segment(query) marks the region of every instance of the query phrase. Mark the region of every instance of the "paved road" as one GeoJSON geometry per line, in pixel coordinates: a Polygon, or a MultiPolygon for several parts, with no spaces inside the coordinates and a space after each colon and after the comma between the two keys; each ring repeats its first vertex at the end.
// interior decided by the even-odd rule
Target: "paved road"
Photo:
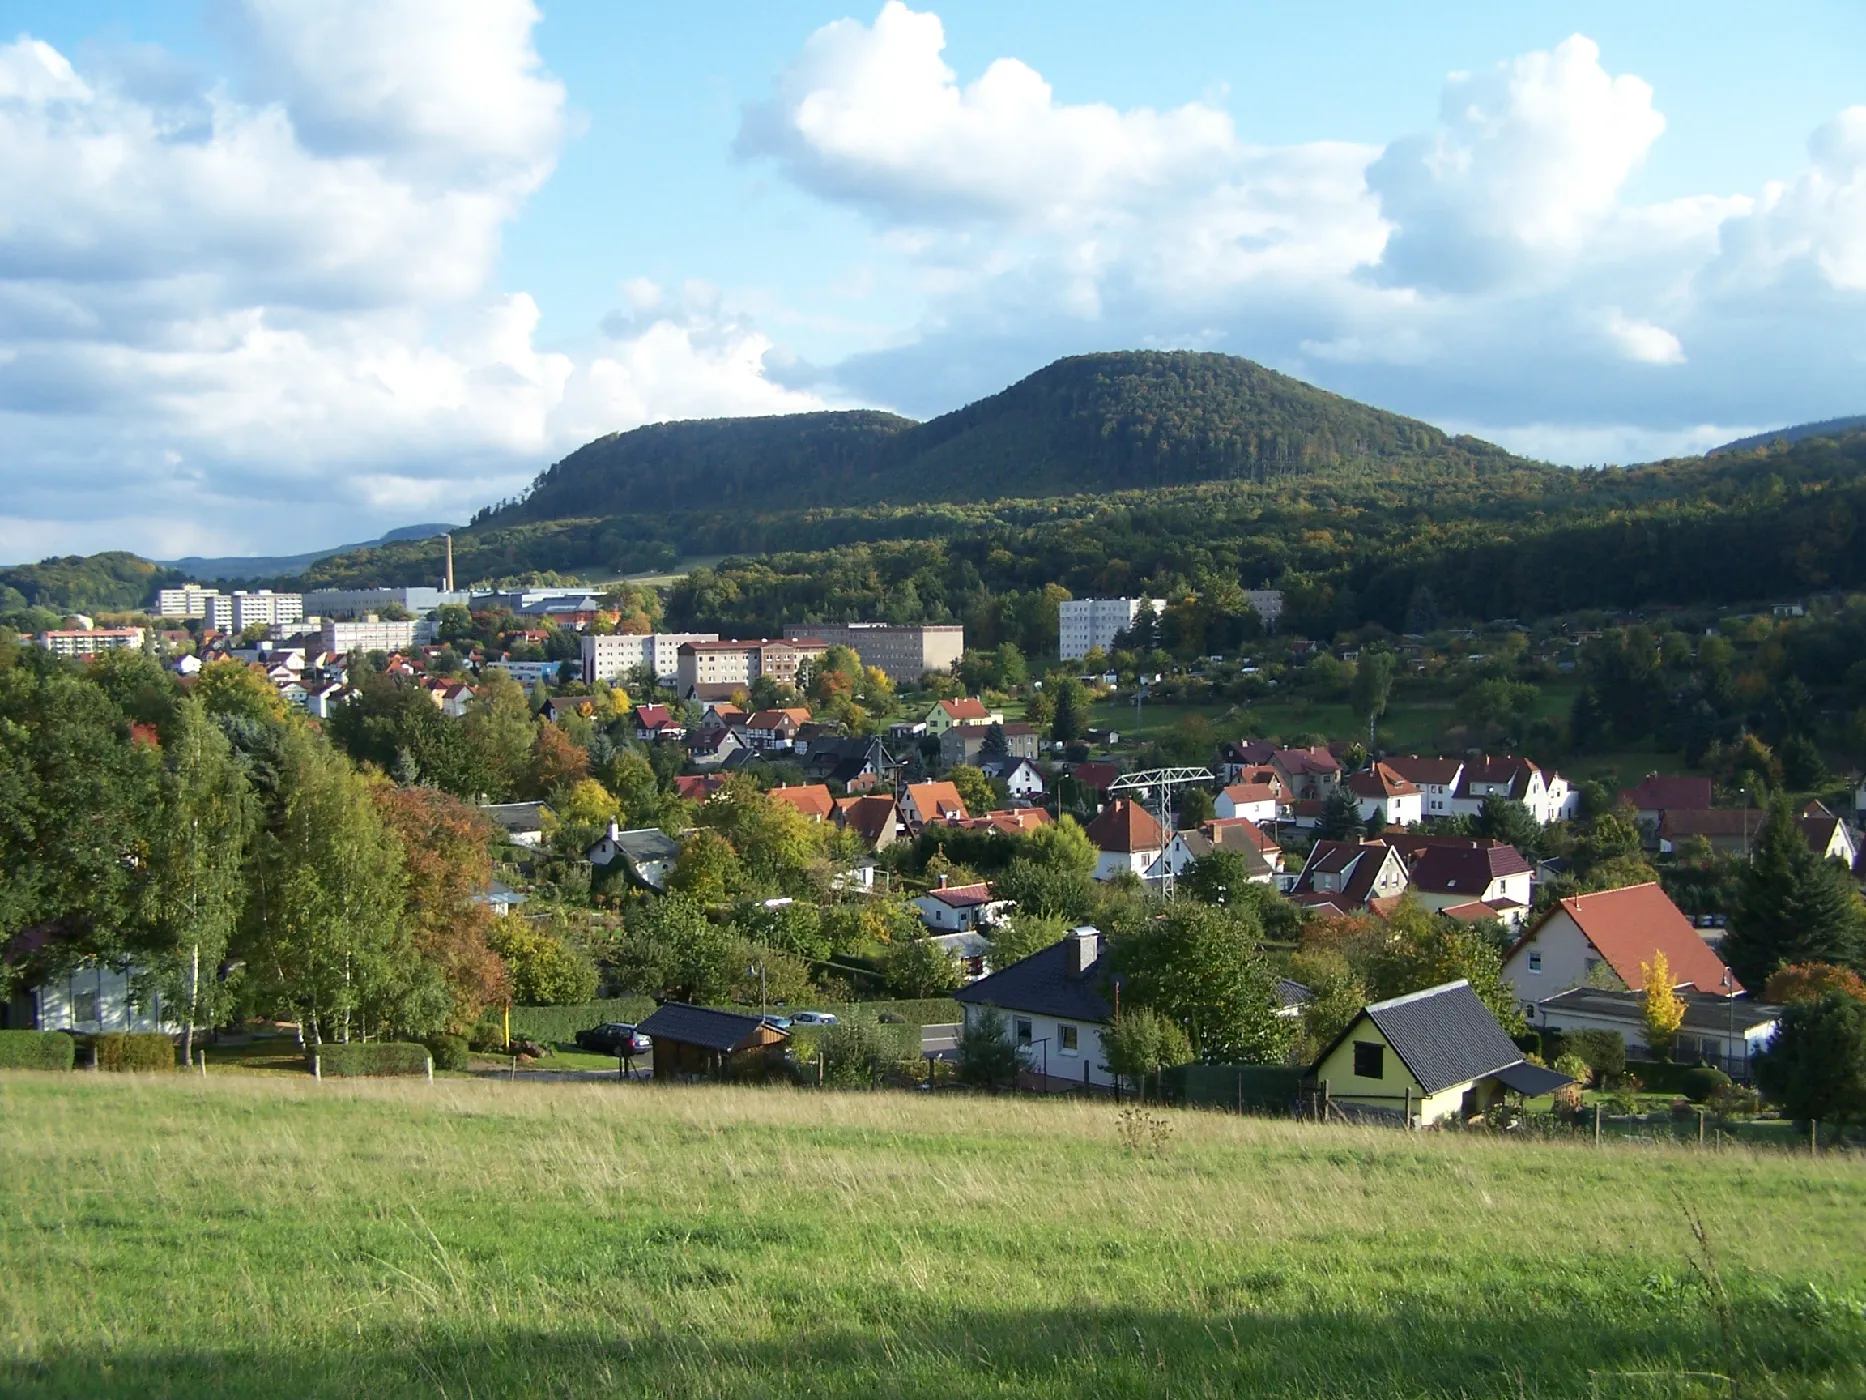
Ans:
{"type": "Polygon", "coordinates": [[[925,1025],[922,1031],[922,1055],[938,1054],[943,1056],[956,1051],[961,1025],[958,1023],[925,1025]]]}

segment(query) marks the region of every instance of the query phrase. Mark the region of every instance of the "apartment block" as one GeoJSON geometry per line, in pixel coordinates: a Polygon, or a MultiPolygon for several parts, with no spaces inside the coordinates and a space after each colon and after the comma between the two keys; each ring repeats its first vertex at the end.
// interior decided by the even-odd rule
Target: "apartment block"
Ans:
{"type": "Polygon", "coordinates": [[[1284,596],[1282,591],[1277,589],[1247,590],[1245,596],[1267,630],[1274,631],[1284,607],[1284,596]]]}
{"type": "Polygon", "coordinates": [[[357,618],[374,613],[379,614],[392,604],[418,617],[429,614],[446,604],[466,604],[469,596],[463,592],[453,592],[433,587],[400,587],[368,589],[319,590],[303,595],[303,609],[306,614],[326,618],[357,618]]]}
{"type": "Polygon", "coordinates": [[[874,622],[795,624],[785,629],[786,639],[818,639],[831,646],[841,645],[855,651],[864,666],[878,668],[895,683],[917,684],[926,672],[951,670],[964,652],[964,630],[962,625],[894,625],[874,622]]]}
{"type": "Polygon", "coordinates": [[[206,588],[198,584],[190,583],[178,588],[157,590],[157,615],[164,618],[204,618],[208,616],[209,600],[220,597],[218,590],[206,588]]]}
{"type": "Polygon", "coordinates": [[[283,627],[301,620],[305,616],[303,594],[275,593],[269,590],[237,591],[229,595],[215,593],[206,595],[204,617],[216,631],[240,632],[253,625],[262,625],[271,628],[283,627]]]}
{"type": "Polygon", "coordinates": [[[664,681],[678,677],[679,649],[683,644],[718,642],[718,633],[643,634],[584,635],[581,639],[583,681],[592,684],[599,679],[609,682],[621,680],[638,667],[651,664],[657,680],[664,681]]]}
{"type": "Polygon", "coordinates": [[[1059,604],[1059,656],[1065,660],[1079,659],[1093,649],[1110,650],[1117,634],[1130,628],[1143,602],[1149,602],[1156,617],[1164,613],[1166,605],[1164,599],[1115,598],[1067,600],[1059,604]]]}
{"type": "Polygon", "coordinates": [[[52,630],[40,633],[37,644],[56,655],[69,657],[94,655],[102,652],[121,649],[141,649],[145,636],[145,630],[137,627],[52,630]]]}
{"type": "Polygon", "coordinates": [[[802,662],[824,655],[830,645],[819,638],[798,636],[785,639],[761,639],[689,642],[680,645],[677,654],[677,687],[682,698],[699,696],[702,687],[728,688],[749,686],[753,680],[765,675],[787,684],[792,683],[802,662]]]}
{"type": "Polygon", "coordinates": [[[354,652],[391,652],[408,649],[415,644],[419,624],[415,621],[389,621],[371,617],[352,621],[325,620],[321,629],[323,651],[344,655],[354,652]]]}

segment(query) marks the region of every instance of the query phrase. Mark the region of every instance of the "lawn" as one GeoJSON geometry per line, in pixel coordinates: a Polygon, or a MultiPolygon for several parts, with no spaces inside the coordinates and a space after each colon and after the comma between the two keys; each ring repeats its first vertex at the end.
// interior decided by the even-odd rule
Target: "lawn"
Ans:
{"type": "Polygon", "coordinates": [[[1659,1145],[1588,1147],[1158,1112],[1163,1130],[1123,1134],[1115,1107],[1064,1102],[611,1084],[341,1083],[245,1077],[153,1077],[0,1075],[0,1392],[10,1396],[799,1396],[1687,1397],[1732,1393],[1694,1370],[1738,1375],[1744,1396],[1844,1396],[1866,1394],[1866,1162],[1659,1145]],[[1702,1283],[1690,1217],[1708,1222],[1713,1286],[1702,1283]]]}

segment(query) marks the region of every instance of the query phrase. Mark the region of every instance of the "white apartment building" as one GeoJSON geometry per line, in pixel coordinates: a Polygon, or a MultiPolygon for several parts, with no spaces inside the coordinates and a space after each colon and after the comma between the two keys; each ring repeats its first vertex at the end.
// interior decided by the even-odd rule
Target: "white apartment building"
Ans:
{"type": "Polygon", "coordinates": [[[687,643],[717,642],[718,633],[599,634],[586,634],[581,637],[583,681],[592,685],[596,680],[615,682],[625,677],[637,667],[650,663],[658,681],[670,681],[678,674],[678,654],[680,646],[687,643]]]}
{"type": "Polygon", "coordinates": [[[220,597],[217,589],[209,589],[193,582],[176,588],[158,590],[157,601],[157,614],[164,618],[204,618],[208,615],[209,600],[220,597]]]}
{"type": "Polygon", "coordinates": [[[1246,590],[1246,598],[1266,629],[1273,632],[1284,608],[1284,597],[1282,591],[1277,589],[1246,590]]]}
{"type": "Polygon", "coordinates": [[[1109,650],[1117,634],[1131,627],[1143,601],[1149,602],[1156,617],[1164,613],[1166,604],[1164,599],[1115,598],[1111,599],[1085,599],[1064,601],[1059,606],[1060,658],[1066,660],[1079,659],[1092,649],[1109,650]]]}
{"type": "Polygon", "coordinates": [[[785,684],[793,682],[800,664],[824,655],[829,644],[814,638],[685,642],[677,650],[677,686],[682,698],[695,698],[700,687],[724,689],[747,686],[758,677],[768,675],[785,684]]]}
{"type": "Polygon", "coordinates": [[[878,668],[894,682],[916,686],[927,672],[949,670],[958,663],[964,653],[964,628],[959,624],[897,625],[875,622],[797,624],[785,627],[786,639],[812,639],[854,650],[864,666],[878,668]]]}
{"type": "Polygon", "coordinates": [[[118,649],[141,649],[145,635],[144,629],[137,627],[122,628],[53,630],[40,633],[38,641],[41,647],[59,656],[87,656],[118,649]]]}
{"type": "Polygon", "coordinates": [[[275,628],[298,622],[304,617],[303,595],[293,593],[275,593],[270,590],[236,591],[229,596],[216,593],[204,595],[204,618],[217,631],[240,632],[253,625],[275,628]]]}
{"type": "Polygon", "coordinates": [[[389,621],[371,617],[354,621],[325,620],[321,634],[323,651],[345,656],[353,652],[392,652],[408,649],[415,644],[418,624],[415,620],[389,621]]]}

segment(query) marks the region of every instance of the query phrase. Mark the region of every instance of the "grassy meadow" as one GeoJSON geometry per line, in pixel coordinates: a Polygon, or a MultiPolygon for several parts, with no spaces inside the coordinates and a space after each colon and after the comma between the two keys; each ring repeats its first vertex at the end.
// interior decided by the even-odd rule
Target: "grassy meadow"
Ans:
{"type": "Polygon", "coordinates": [[[993,1396],[1557,1397],[1860,1396],[1866,1390],[1866,1164],[1856,1158],[1647,1146],[1590,1147],[1307,1125],[1161,1110],[1126,1131],[1115,1107],[1071,1102],[610,1084],[400,1083],[11,1074],[0,1077],[0,1393],[10,1397],[993,1396]],[[1690,1225],[1705,1222],[1710,1263],[1690,1225]]]}

